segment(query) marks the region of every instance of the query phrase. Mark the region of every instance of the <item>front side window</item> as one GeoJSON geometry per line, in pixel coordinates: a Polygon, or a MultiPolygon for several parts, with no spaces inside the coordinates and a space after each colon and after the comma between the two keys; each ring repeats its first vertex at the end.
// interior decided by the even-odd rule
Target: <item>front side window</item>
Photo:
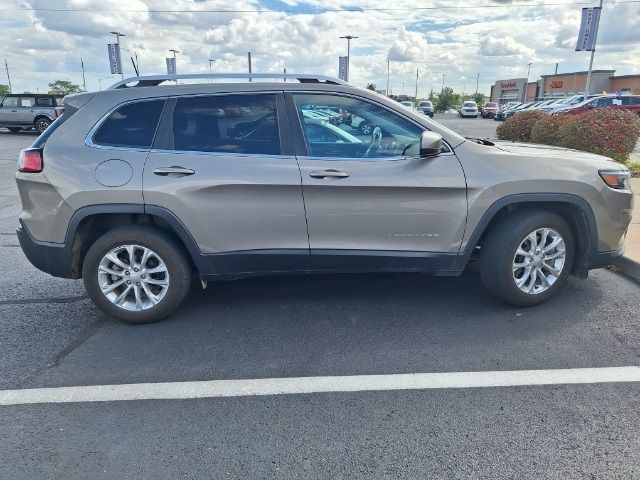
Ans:
{"type": "Polygon", "coordinates": [[[173,137],[175,150],[237,154],[280,155],[281,151],[275,95],[271,94],[245,95],[238,94],[232,95],[181,98],[177,101],[173,115],[173,137]]]}
{"type": "Polygon", "coordinates": [[[92,139],[95,144],[120,147],[143,148],[150,148],[152,143],[165,101],[161,100],[152,100],[129,103],[112,112],[107,119],[100,127],[92,139]]]}
{"type": "Polygon", "coordinates": [[[18,106],[18,97],[5,97],[3,101],[2,106],[4,108],[17,108],[18,106]]]}
{"type": "Polygon", "coordinates": [[[295,94],[294,97],[298,113],[306,139],[309,155],[316,157],[345,158],[368,158],[395,157],[418,154],[420,138],[423,129],[412,122],[380,106],[353,97],[319,94],[295,94]]]}

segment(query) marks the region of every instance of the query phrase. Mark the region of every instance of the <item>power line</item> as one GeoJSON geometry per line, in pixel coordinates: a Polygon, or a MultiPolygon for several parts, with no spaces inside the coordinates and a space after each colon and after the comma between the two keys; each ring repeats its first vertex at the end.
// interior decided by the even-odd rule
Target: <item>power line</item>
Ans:
{"type": "MultiPolygon", "coordinates": [[[[422,7],[390,7],[386,8],[380,7],[323,8],[311,9],[307,12],[290,9],[274,10],[252,9],[203,9],[199,10],[181,9],[107,9],[85,8],[63,8],[29,7],[0,8],[0,11],[31,11],[55,13],[92,12],[137,13],[173,13],[178,14],[182,13],[195,14],[209,13],[254,14],[282,13],[289,14],[317,14],[339,12],[359,13],[366,12],[426,11],[439,10],[495,9],[500,9],[518,7],[531,8],[565,6],[591,5],[594,1],[579,1],[575,2],[558,2],[515,4],[509,3],[500,4],[466,5],[452,6],[454,5],[422,7]]],[[[640,3],[640,0],[619,0],[615,2],[610,2],[609,5],[634,4],[640,3]]]]}

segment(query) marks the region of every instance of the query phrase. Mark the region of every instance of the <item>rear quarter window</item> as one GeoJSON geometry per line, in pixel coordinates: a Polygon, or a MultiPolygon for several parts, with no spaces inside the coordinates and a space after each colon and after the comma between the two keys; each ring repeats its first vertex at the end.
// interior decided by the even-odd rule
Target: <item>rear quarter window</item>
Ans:
{"type": "Polygon", "coordinates": [[[118,108],[110,114],[108,118],[100,125],[93,137],[93,144],[108,146],[138,148],[150,148],[156,131],[165,100],[150,100],[129,103],[118,108]]]}

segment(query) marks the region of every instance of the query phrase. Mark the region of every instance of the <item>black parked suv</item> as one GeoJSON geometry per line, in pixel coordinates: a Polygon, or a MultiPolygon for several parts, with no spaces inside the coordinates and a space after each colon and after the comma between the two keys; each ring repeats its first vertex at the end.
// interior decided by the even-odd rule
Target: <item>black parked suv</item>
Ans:
{"type": "Polygon", "coordinates": [[[46,130],[56,118],[63,113],[62,96],[46,94],[10,94],[4,97],[0,106],[0,127],[6,127],[12,132],[17,132],[24,129],[34,129],[40,134],[46,130]]]}

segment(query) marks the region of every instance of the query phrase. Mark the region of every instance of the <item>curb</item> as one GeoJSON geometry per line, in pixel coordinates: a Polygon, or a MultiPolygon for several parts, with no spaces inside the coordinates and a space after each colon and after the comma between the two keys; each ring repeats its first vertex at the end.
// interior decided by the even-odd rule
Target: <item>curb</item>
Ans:
{"type": "Polygon", "coordinates": [[[637,282],[640,282],[640,262],[632,259],[626,256],[618,257],[615,262],[610,268],[610,270],[616,273],[619,273],[637,282]]]}

